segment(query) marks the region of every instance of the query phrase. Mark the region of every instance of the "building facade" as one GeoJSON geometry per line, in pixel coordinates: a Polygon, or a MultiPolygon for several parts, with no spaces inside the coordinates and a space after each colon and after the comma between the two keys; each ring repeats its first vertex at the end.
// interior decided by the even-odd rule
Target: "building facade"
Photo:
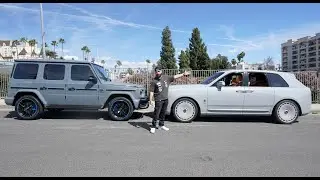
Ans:
{"type": "Polygon", "coordinates": [[[15,59],[29,59],[34,58],[32,59],[39,57],[40,50],[41,49],[37,47],[37,43],[35,46],[30,46],[29,43],[27,43],[19,42],[19,45],[15,45],[12,40],[0,40],[0,61],[12,61],[15,59]]]}
{"type": "Polygon", "coordinates": [[[301,38],[296,41],[294,41],[291,39],[281,45],[281,50],[282,58],[281,62],[282,70],[287,72],[304,71],[308,70],[309,71],[316,71],[320,69],[320,33],[318,33],[314,36],[309,38],[309,36],[301,38]]]}

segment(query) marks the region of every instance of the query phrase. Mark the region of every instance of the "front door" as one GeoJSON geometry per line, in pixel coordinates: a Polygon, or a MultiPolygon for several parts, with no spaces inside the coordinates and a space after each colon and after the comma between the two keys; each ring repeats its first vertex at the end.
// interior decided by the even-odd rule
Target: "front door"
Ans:
{"type": "Polygon", "coordinates": [[[244,92],[245,88],[243,85],[242,76],[243,78],[243,72],[238,72],[236,73],[230,73],[226,75],[217,81],[223,81],[225,82],[225,86],[223,86],[220,91],[216,86],[216,83],[209,87],[207,92],[208,100],[207,104],[208,108],[208,112],[209,114],[218,115],[241,115],[242,113],[243,105],[245,94],[244,92]]]}
{"type": "Polygon", "coordinates": [[[96,78],[90,65],[88,64],[73,64],[75,65],[71,65],[69,73],[70,71],[71,73],[67,85],[66,102],[68,106],[90,108],[96,108],[100,107],[99,102],[98,93],[99,85],[99,81],[95,82],[89,81],[89,78],[92,77],[96,78]]]}
{"type": "Polygon", "coordinates": [[[269,86],[268,80],[265,74],[266,73],[258,72],[248,72],[248,76],[245,78],[248,78],[249,82],[248,81],[248,86],[245,87],[245,99],[243,109],[243,113],[248,115],[253,114],[251,115],[258,114],[270,114],[273,108],[274,103],[275,99],[275,92],[274,88],[269,86]]]}

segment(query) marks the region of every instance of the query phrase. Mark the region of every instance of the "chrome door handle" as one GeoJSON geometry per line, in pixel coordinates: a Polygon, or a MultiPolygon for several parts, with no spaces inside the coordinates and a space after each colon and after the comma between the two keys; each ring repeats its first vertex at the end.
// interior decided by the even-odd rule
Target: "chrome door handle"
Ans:
{"type": "Polygon", "coordinates": [[[251,90],[246,90],[246,93],[253,93],[255,91],[251,90]]]}
{"type": "Polygon", "coordinates": [[[239,90],[235,91],[238,93],[245,93],[245,91],[239,90]]]}
{"type": "Polygon", "coordinates": [[[73,88],[68,88],[69,91],[74,91],[76,89],[72,87],[73,88]]]}

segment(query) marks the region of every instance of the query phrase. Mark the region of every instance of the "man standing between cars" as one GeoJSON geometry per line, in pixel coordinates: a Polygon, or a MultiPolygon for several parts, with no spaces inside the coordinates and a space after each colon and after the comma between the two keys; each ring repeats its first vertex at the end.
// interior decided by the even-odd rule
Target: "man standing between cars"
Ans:
{"type": "Polygon", "coordinates": [[[168,90],[170,83],[171,83],[176,79],[181,77],[185,75],[189,75],[191,73],[187,72],[184,72],[184,73],[173,76],[162,75],[162,70],[160,67],[156,67],[155,70],[155,77],[150,86],[150,97],[149,101],[151,105],[155,107],[154,112],[154,116],[152,121],[152,125],[150,129],[150,133],[155,133],[155,129],[157,128],[157,121],[159,121],[159,125],[161,129],[167,131],[170,129],[164,126],[165,115],[168,104],[168,90]]]}

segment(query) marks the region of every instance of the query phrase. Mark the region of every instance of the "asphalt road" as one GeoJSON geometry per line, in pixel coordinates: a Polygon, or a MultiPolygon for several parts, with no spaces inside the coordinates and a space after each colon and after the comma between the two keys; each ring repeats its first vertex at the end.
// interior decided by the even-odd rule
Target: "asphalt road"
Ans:
{"type": "Polygon", "coordinates": [[[116,122],[108,120],[104,112],[63,112],[58,115],[48,114],[41,120],[29,121],[16,120],[13,113],[0,111],[0,176],[320,176],[320,116],[312,115],[300,118],[299,122],[291,125],[282,125],[269,123],[268,119],[254,118],[227,118],[204,119],[188,124],[169,122],[165,124],[171,129],[167,132],[159,130],[154,134],[150,134],[148,130],[148,123],[152,120],[146,116],[126,122],[116,122]]]}

